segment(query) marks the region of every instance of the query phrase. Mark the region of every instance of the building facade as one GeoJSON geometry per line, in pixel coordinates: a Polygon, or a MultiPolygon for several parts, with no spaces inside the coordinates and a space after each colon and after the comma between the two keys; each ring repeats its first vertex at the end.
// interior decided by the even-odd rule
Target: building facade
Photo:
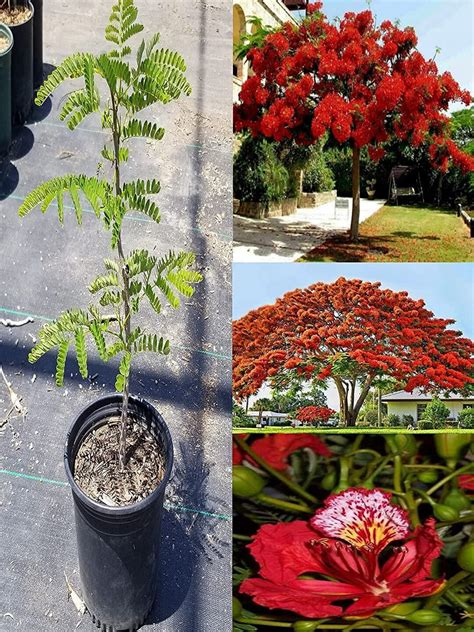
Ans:
{"type": "MultiPolygon", "coordinates": [[[[399,391],[382,396],[382,402],[387,405],[387,410],[388,414],[394,414],[399,416],[410,415],[416,423],[419,421],[427,405],[434,397],[429,394],[423,393],[416,388],[412,393],[404,391],[399,391]]],[[[462,409],[474,407],[474,398],[461,397],[461,395],[453,394],[448,397],[439,396],[439,399],[450,409],[450,419],[455,421],[462,409]]]]}
{"type": "MultiPolygon", "coordinates": [[[[254,16],[260,18],[264,25],[275,27],[289,21],[294,21],[293,15],[286,7],[283,0],[234,0],[233,5],[233,41],[234,47],[238,44],[243,34],[252,32],[253,26],[247,21],[254,16]]],[[[233,99],[237,102],[242,84],[249,76],[249,70],[248,63],[237,59],[234,55],[233,64],[233,99]]]]}

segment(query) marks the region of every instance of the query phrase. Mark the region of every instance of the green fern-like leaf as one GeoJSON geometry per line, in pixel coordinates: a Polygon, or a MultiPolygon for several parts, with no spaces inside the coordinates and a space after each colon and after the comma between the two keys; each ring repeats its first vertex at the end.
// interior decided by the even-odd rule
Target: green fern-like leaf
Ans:
{"type": "Polygon", "coordinates": [[[89,59],[94,60],[94,56],[87,53],[76,53],[68,57],[56,68],[50,74],[38,91],[35,102],[39,106],[43,105],[47,98],[65,81],[71,79],[76,79],[83,76],[84,66],[84,60],[89,59]]]}
{"type": "Polygon", "coordinates": [[[152,335],[142,335],[134,344],[134,350],[136,353],[143,352],[154,352],[159,353],[163,355],[168,355],[170,351],[170,345],[169,340],[164,339],[163,337],[159,337],[155,334],[156,335],[152,335]]]}
{"type": "Polygon", "coordinates": [[[68,350],[69,346],[69,340],[63,339],[59,345],[58,350],[56,367],[55,380],[58,387],[62,386],[64,382],[64,376],[68,350]]]}
{"type": "Polygon", "coordinates": [[[131,363],[131,354],[127,350],[122,357],[119,367],[119,373],[116,379],[115,387],[118,392],[120,392],[124,390],[125,383],[129,376],[131,363]]]}
{"type": "Polygon", "coordinates": [[[85,340],[85,335],[82,327],[77,329],[75,333],[75,338],[76,354],[79,370],[82,376],[85,380],[88,376],[87,355],[85,340]]]}
{"type": "Polygon", "coordinates": [[[109,272],[108,274],[102,275],[96,278],[89,286],[89,291],[94,294],[105,288],[114,287],[118,287],[118,278],[117,273],[113,272],[109,272]]]}
{"type": "Polygon", "coordinates": [[[96,321],[90,323],[90,330],[94,340],[100,357],[103,361],[107,361],[108,357],[105,340],[101,324],[96,321]]]}
{"type": "Polygon", "coordinates": [[[145,294],[147,297],[151,306],[156,313],[159,314],[161,313],[161,303],[155,293],[151,285],[147,285],[145,288],[145,294]]]}
{"type": "Polygon", "coordinates": [[[146,121],[141,121],[137,119],[132,119],[123,129],[123,139],[126,140],[135,137],[142,137],[160,141],[163,137],[165,132],[164,128],[158,126],[157,124],[146,121]]]}

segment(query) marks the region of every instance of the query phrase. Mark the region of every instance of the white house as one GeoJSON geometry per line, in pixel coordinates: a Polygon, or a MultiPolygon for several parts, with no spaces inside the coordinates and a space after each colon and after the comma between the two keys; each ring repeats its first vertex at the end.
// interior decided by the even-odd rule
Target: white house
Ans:
{"type": "MultiPolygon", "coordinates": [[[[411,415],[415,422],[419,421],[428,403],[433,399],[433,395],[421,392],[418,388],[411,393],[401,390],[382,396],[382,402],[386,404],[388,414],[394,414],[400,417],[404,415],[411,415]]],[[[461,410],[474,407],[474,397],[466,397],[459,394],[451,394],[451,395],[438,397],[442,402],[446,404],[450,411],[450,419],[456,420],[458,415],[461,410]]]]}
{"type": "Polygon", "coordinates": [[[282,424],[288,420],[288,414],[270,411],[262,411],[261,413],[258,411],[249,411],[247,414],[248,417],[255,418],[257,421],[261,414],[261,422],[262,426],[271,426],[279,424],[282,424]]]}
{"type": "MultiPolygon", "coordinates": [[[[233,0],[233,43],[234,47],[239,43],[241,36],[245,33],[250,33],[254,30],[254,26],[248,23],[249,18],[254,16],[260,18],[264,26],[277,26],[289,21],[295,21],[293,16],[286,6],[287,4],[293,8],[295,1],[283,0],[233,0]]],[[[247,62],[234,58],[233,63],[233,95],[234,101],[238,101],[238,96],[240,92],[242,84],[249,76],[249,70],[247,62]]]]}

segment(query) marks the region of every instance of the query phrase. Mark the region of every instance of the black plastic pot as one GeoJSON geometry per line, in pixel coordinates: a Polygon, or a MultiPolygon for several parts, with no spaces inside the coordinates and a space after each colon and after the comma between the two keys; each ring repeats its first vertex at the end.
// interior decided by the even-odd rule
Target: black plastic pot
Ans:
{"type": "Polygon", "coordinates": [[[34,7],[33,32],[33,85],[35,90],[41,86],[43,82],[43,0],[31,0],[34,7]]]}
{"type": "Polygon", "coordinates": [[[0,54],[0,159],[8,155],[12,139],[11,93],[11,59],[13,43],[13,36],[9,28],[4,25],[0,25],[0,33],[8,37],[10,44],[6,51],[0,54]]]}
{"type": "Polygon", "coordinates": [[[160,445],[166,460],[165,476],[157,488],[146,498],[132,505],[123,507],[111,507],[100,504],[86,496],[75,482],[73,477],[75,457],[86,434],[104,423],[108,418],[120,415],[122,395],[114,394],[100,399],[89,406],[76,418],[67,437],[65,453],[65,466],[68,479],[71,486],[74,500],[79,563],[84,601],[97,626],[106,632],[135,631],[143,624],[153,605],[157,587],[157,569],[161,521],[165,489],[171,473],[173,461],[173,450],[172,441],[167,425],[154,407],[144,400],[131,397],[129,407],[130,415],[146,424],[160,445]]]}
{"type": "Polygon", "coordinates": [[[26,22],[20,25],[10,26],[13,35],[14,41],[12,56],[12,68],[11,72],[12,92],[12,117],[13,125],[23,125],[28,117],[32,109],[34,92],[33,85],[33,30],[34,8],[30,1],[27,6],[32,12],[30,19],[26,22]]]}

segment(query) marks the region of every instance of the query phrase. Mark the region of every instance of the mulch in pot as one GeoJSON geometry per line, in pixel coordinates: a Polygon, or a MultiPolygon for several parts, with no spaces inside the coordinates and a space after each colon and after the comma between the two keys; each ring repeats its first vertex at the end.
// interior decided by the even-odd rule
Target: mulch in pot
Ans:
{"type": "Polygon", "coordinates": [[[9,47],[10,46],[10,42],[9,38],[4,35],[0,33],[0,54],[1,54],[6,51],[9,47]]]}
{"type": "Polygon", "coordinates": [[[114,417],[86,435],[77,453],[74,466],[74,479],[87,496],[105,505],[112,506],[127,506],[143,499],[153,492],[163,478],[166,465],[164,453],[155,438],[143,424],[135,420],[129,419],[127,427],[127,464],[122,472],[119,461],[120,425],[120,418],[114,417]]]}
{"type": "Polygon", "coordinates": [[[31,17],[32,13],[31,9],[26,6],[18,6],[18,7],[9,9],[4,7],[0,8],[0,22],[9,26],[17,26],[22,24],[28,21],[31,17]]]}

